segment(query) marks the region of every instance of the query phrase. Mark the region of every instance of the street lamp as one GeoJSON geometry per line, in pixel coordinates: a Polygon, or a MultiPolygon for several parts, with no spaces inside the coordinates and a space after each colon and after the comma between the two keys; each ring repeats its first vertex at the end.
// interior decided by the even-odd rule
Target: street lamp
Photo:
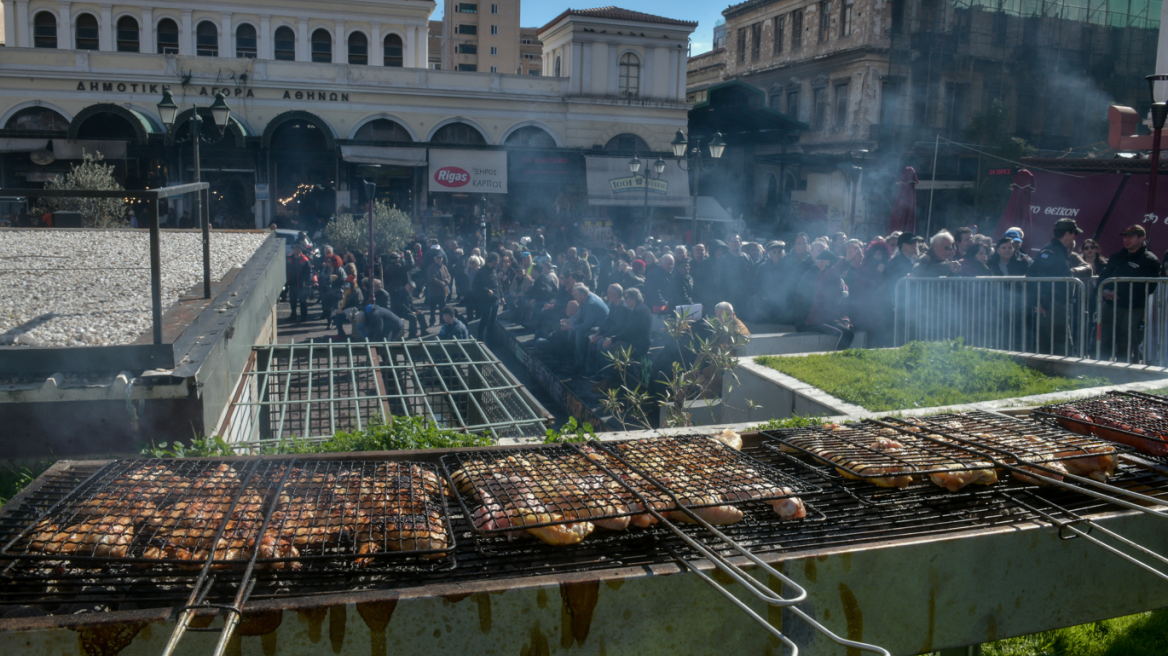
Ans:
{"type": "Polygon", "coordinates": [[[1145,76],[1149,84],[1152,99],[1151,114],[1153,129],[1153,142],[1149,186],[1147,213],[1145,217],[1145,222],[1156,220],[1155,210],[1156,188],[1159,165],[1161,144],[1161,132],[1168,117],[1168,75],[1162,74],[1145,76]]]}
{"type": "MultiPolygon", "coordinates": [[[[858,186],[862,178],[863,168],[861,164],[851,163],[852,175],[852,183],[851,206],[848,232],[851,233],[855,229],[855,224],[858,186]]],[[[849,150],[849,157],[854,163],[857,159],[862,163],[869,151],[865,149],[849,150]]]]}
{"type": "Polygon", "coordinates": [[[374,289],[375,257],[374,234],[374,219],[376,184],[376,177],[381,165],[361,165],[358,174],[362,176],[368,198],[369,234],[370,239],[368,268],[369,272],[369,293],[367,304],[375,304],[374,289]]]}
{"type": "MultiPolygon", "coordinates": [[[[699,180],[701,171],[712,171],[724,154],[726,145],[720,132],[715,133],[708,143],[709,153],[708,158],[713,161],[707,162],[707,156],[704,154],[700,138],[695,140],[697,144],[690,148],[690,143],[683,131],[679,129],[671,143],[673,153],[680,168],[685,171],[693,171],[694,177],[691,206],[693,219],[692,240],[692,245],[696,245],[698,241],[698,212],[697,208],[700,185],[699,180]]],[[[660,172],[665,168],[662,160],[660,172]]]]}
{"type": "MultiPolygon", "coordinates": [[[[211,299],[209,228],[209,219],[203,213],[202,191],[196,192],[195,209],[201,225],[203,245],[204,287],[204,298],[211,299]]],[[[196,106],[189,122],[190,128],[190,136],[193,147],[194,169],[195,183],[201,182],[201,166],[199,145],[202,138],[202,119],[196,106]]],[[[222,138],[224,131],[230,120],[231,111],[222,92],[218,92],[210,109],[214,122],[218,128],[218,138],[214,141],[208,139],[208,143],[215,143],[222,138]]],[[[161,118],[168,132],[173,131],[179,108],[174,100],[173,95],[169,88],[164,88],[162,100],[156,105],[161,118]]]]}

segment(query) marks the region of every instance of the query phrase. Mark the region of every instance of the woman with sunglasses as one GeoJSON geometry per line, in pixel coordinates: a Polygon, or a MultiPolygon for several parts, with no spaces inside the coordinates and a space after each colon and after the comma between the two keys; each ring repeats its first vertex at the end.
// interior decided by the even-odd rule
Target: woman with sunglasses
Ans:
{"type": "Polygon", "coordinates": [[[1104,257],[1098,243],[1093,239],[1085,239],[1082,245],[1082,259],[1087,265],[1091,267],[1092,275],[1097,276],[1102,269],[1107,263],[1107,258],[1104,257]]]}

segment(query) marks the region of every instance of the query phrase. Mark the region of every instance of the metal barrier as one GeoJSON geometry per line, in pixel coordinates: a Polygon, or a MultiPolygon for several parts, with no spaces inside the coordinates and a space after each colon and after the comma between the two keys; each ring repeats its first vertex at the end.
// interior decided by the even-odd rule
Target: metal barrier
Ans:
{"type": "Polygon", "coordinates": [[[982,277],[970,278],[908,278],[899,280],[895,288],[893,339],[896,346],[912,341],[938,341],[962,338],[967,345],[1018,352],[1087,357],[1088,288],[1082,280],[1075,278],[982,277]]]}
{"type": "Polygon", "coordinates": [[[1129,363],[1162,366],[1168,362],[1168,280],[1161,278],[1108,278],[1099,284],[1094,319],[1098,324],[1095,333],[1096,347],[1093,354],[1096,359],[1129,363]]]}

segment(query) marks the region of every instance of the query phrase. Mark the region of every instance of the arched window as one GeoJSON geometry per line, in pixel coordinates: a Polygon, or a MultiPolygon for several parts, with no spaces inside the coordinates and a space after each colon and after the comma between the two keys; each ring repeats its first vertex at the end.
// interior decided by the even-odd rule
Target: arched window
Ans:
{"type": "Polygon", "coordinates": [[[34,18],[34,47],[39,48],[57,48],[57,23],[55,15],[47,11],[43,11],[36,14],[34,18]]]}
{"type": "Polygon", "coordinates": [[[509,135],[505,141],[505,146],[511,148],[533,148],[542,149],[555,148],[556,144],[554,138],[543,129],[535,126],[526,126],[516,130],[509,135]]]}
{"type": "Polygon", "coordinates": [[[376,119],[362,126],[355,135],[355,140],[362,141],[395,142],[413,142],[412,138],[407,130],[399,124],[389,119],[376,119]]]}
{"type": "Polygon", "coordinates": [[[124,16],[117,21],[117,51],[122,52],[131,52],[135,53],[140,52],[140,31],[138,22],[135,18],[128,16],[124,16]]]}
{"type": "Polygon", "coordinates": [[[404,62],[403,53],[403,46],[401,37],[395,34],[388,34],[384,40],[384,65],[391,67],[403,67],[404,62]]]}
{"type": "Polygon", "coordinates": [[[286,26],[277,29],[274,36],[274,59],[280,61],[295,61],[296,37],[294,31],[290,28],[286,26]]]}
{"type": "Polygon", "coordinates": [[[159,21],[156,31],[157,54],[179,54],[179,32],[177,24],[174,20],[168,18],[159,21]]]}
{"type": "Polygon", "coordinates": [[[257,42],[257,35],[255,27],[249,24],[244,23],[239,25],[236,29],[236,58],[256,58],[258,53],[257,42]]]}
{"type": "Polygon", "coordinates": [[[368,41],[366,36],[361,32],[352,32],[348,38],[348,63],[352,65],[368,65],[368,41]]]}
{"type": "Polygon", "coordinates": [[[18,111],[10,118],[4,126],[5,129],[14,130],[39,131],[66,131],[69,127],[69,121],[63,116],[54,110],[43,107],[29,107],[18,111]]]}
{"type": "Polygon", "coordinates": [[[471,145],[486,145],[486,140],[478,130],[468,124],[458,122],[447,125],[439,129],[433,136],[429,142],[433,143],[471,145]]]}
{"type": "Polygon", "coordinates": [[[80,14],[76,20],[75,37],[76,49],[81,50],[99,50],[99,27],[97,19],[92,14],[80,14]]]}
{"type": "Polygon", "coordinates": [[[311,37],[311,51],[312,55],[311,60],[318,63],[332,63],[332,38],[328,31],[322,28],[314,31],[311,37]]]}
{"type": "Polygon", "coordinates": [[[624,133],[616,136],[609,140],[605,147],[605,151],[617,151],[635,153],[644,153],[650,150],[647,143],[640,137],[634,134],[628,133],[624,133]]]}
{"type": "Polygon", "coordinates": [[[198,24],[196,31],[196,55],[207,57],[219,57],[219,51],[218,30],[215,24],[209,21],[205,21],[198,24]]]}
{"type": "Polygon", "coordinates": [[[639,92],[640,60],[634,53],[626,53],[621,57],[619,65],[619,94],[623,96],[637,96],[639,92]]]}
{"type": "Polygon", "coordinates": [[[561,77],[561,58],[558,56],[556,56],[554,63],[553,77],[561,77]]]}

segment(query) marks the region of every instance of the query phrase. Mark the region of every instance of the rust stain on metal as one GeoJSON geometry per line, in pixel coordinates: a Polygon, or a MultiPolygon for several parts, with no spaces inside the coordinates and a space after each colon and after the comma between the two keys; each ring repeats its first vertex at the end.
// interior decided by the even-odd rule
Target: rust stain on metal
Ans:
{"type": "Polygon", "coordinates": [[[279,610],[248,613],[244,614],[236,631],[239,636],[260,636],[274,633],[282,623],[283,611],[279,610]]]}
{"type": "Polygon", "coordinates": [[[817,566],[814,558],[808,558],[804,560],[804,575],[808,582],[813,583],[817,583],[817,566]]]}
{"type": "Polygon", "coordinates": [[[542,609],[546,607],[548,600],[548,596],[545,588],[541,588],[537,589],[536,600],[537,606],[542,609]]]}
{"type": "Polygon", "coordinates": [[[448,595],[443,596],[444,599],[454,604],[456,604],[467,598],[471,596],[471,593],[464,593],[460,594],[456,594],[448,595]]]}
{"type": "Polygon", "coordinates": [[[840,557],[842,566],[845,572],[850,572],[852,564],[852,553],[843,553],[840,557]]]}
{"type": "MultiPolygon", "coordinates": [[[[783,608],[778,606],[767,604],[767,617],[768,623],[776,629],[781,632],[783,628],[782,615],[783,608]]],[[[768,586],[775,591],[782,591],[782,582],[773,576],[768,574],[768,586]]],[[[769,644],[768,651],[770,646],[779,647],[781,643],[777,637],[770,635],[768,639],[769,644]]]]}
{"type": "Polygon", "coordinates": [[[328,608],[321,607],[297,611],[299,617],[303,623],[307,624],[308,628],[308,636],[311,643],[316,644],[321,641],[323,623],[328,613],[328,608]]]}
{"type": "Polygon", "coordinates": [[[387,628],[396,607],[397,598],[384,601],[368,603],[360,603],[356,605],[357,611],[369,628],[371,656],[382,656],[388,652],[387,637],[387,628]]]}
{"type": "Polygon", "coordinates": [[[234,633],[229,639],[224,651],[224,656],[242,656],[242,638],[238,633],[234,633]]]}
{"type": "Polygon", "coordinates": [[[547,638],[543,633],[538,620],[530,631],[530,642],[522,647],[520,652],[520,656],[550,656],[550,647],[547,638]]]}
{"type": "Polygon", "coordinates": [[[484,634],[490,634],[492,626],[492,613],[490,595],[486,593],[476,593],[473,596],[478,606],[479,620],[480,628],[484,634]]]}
{"type": "Polygon", "coordinates": [[[599,586],[599,581],[571,583],[561,584],[560,589],[562,601],[562,617],[561,646],[565,649],[569,649],[575,641],[583,645],[589,633],[595,608],[598,602],[599,586]]]}
{"type": "Polygon", "coordinates": [[[996,615],[992,614],[988,616],[987,621],[986,642],[995,642],[998,638],[998,631],[996,619],[996,615]]]}
{"type": "Polygon", "coordinates": [[[261,635],[261,646],[265,656],[276,656],[278,652],[277,645],[277,638],[278,634],[275,632],[261,635]]]}
{"type": "MultiPolygon", "coordinates": [[[[839,586],[840,595],[846,622],[847,634],[848,639],[860,642],[863,638],[863,619],[860,607],[854,594],[846,584],[841,582],[839,586]]],[[[847,648],[847,656],[860,656],[861,651],[857,648],[847,648]]]]}
{"type": "Polygon", "coordinates": [[[719,583],[725,586],[731,585],[735,583],[734,579],[727,573],[720,569],[714,569],[710,576],[719,583]]]}
{"type": "Polygon", "coordinates": [[[935,571],[930,571],[930,588],[927,606],[928,624],[925,642],[920,651],[923,653],[931,652],[935,640],[936,622],[936,594],[939,583],[939,577],[935,571]]]}
{"type": "Polygon", "coordinates": [[[625,583],[624,579],[610,579],[605,582],[606,586],[615,591],[620,589],[625,583]]]}
{"type": "Polygon", "coordinates": [[[81,653],[87,656],[115,656],[128,646],[147,624],[143,622],[137,623],[122,623],[84,628],[78,631],[78,640],[81,653]]]}
{"type": "Polygon", "coordinates": [[[334,606],[329,609],[329,636],[333,653],[340,654],[343,647],[345,637],[347,610],[345,606],[334,606]]]}

